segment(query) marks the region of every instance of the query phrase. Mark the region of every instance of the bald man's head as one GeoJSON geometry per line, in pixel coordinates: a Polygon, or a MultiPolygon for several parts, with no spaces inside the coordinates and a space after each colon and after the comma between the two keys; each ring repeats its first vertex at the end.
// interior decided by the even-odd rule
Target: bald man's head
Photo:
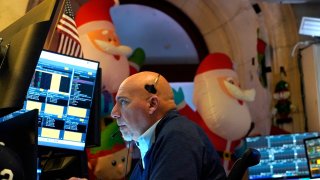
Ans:
{"type": "Polygon", "coordinates": [[[171,87],[165,78],[157,73],[151,72],[141,72],[128,77],[121,84],[117,92],[116,101],[115,105],[112,110],[111,116],[117,120],[117,123],[123,136],[126,141],[135,140],[140,136],[156,122],[160,119],[165,116],[168,111],[176,108],[174,100],[173,93],[171,87]]]}
{"type": "Polygon", "coordinates": [[[159,110],[163,112],[161,113],[165,113],[169,110],[176,108],[176,106],[174,102],[174,97],[171,86],[165,78],[159,74],[154,72],[147,71],[143,71],[130,76],[124,80],[121,84],[119,88],[119,90],[124,89],[129,93],[132,95],[136,95],[141,97],[142,98],[146,98],[153,94],[157,96],[159,100],[160,104],[159,105],[159,110]]]}

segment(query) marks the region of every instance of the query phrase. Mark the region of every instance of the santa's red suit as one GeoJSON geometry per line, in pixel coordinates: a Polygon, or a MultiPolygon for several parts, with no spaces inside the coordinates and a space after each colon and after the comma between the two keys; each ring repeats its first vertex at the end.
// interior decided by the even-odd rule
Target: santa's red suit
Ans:
{"type": "Polygon", "coordinates": [[[193,102],[197,111],[193,111],[184,101],[179,103],[178,106],[179,112],[187,116],[203,128],[216,148],[221,157],[222,163],[227,173],[233,164],[233,154],[243,138],[248,133],[251,128],[252,123],[248,107],[244,101],[254,101],[255,90],[243,90],[240,88],[237,75],[233,69],[233,64],[229,57],[221,53],[215,53],[213,54],[209,54],[201,63],[198,68],[194,81],[194,87],[193,102]]]}

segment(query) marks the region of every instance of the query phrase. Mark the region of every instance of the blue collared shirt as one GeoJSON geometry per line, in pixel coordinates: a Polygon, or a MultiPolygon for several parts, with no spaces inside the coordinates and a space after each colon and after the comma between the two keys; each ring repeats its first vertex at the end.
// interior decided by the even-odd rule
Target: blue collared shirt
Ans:
{"type": "Polygon", "coordinates": [[[155,130],[157,125],[160,121],[159,119],[157,122],[152,125],[149,129],[138,138],[136,144],[140,151],[141,155],[142,163],[144,169],[145,167],[145,165],[144,158],[147,152],[154,142],[155,140],[155,130]]]}

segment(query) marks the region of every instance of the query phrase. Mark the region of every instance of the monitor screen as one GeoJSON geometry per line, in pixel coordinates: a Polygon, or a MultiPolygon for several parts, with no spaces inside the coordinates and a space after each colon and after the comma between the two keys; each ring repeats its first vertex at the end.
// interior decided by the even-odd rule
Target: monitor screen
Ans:
{"type": "Polygon", "coordinates": [[[8,117],[16,115],[34,109],[39,109],[38,134],[38,145],[75,150],[84,150],[86,141],[91,110],[93,104],[94,94],[99,63],[97,62],[85,59],[72,57],[44,50],[41,53],[41,54],[29,87],[22,109],[2,118],[4,120],[8,117]]]}
{"type": "Polygon", "coordinates": [[[309,138],[304,140],[305,149],[308,162],[308,167],[310,175],[310,178],[320,178],[320,138],[319,136],[317,137],[309,138]]]}
{"type": "Polygon", "coordinates": [[[90,109],[92,104],[95,85],[99,63],[92,61],[63,55],[47,51],[42,51],[33,77],[28,91],[24,107],[27,110],[36,108],[40,110],[39,115],[40,119],[38,123],[39,132],[38,145],[48,146],[78,150],[84,150],[90,114],[90,109]]]}
{"type": "Polygon", "coordinates": [[[304,145],[304,139],[319,136],[319,132],[309,132],[307,133],[298,133],[292,134],[274,135],[266,136],[248,137],[245,139],[248,147],[257,149],[261,154],[261,159],[259,164],[248,168],[248,179],[286,179],[304,177],[309,177],[309,173],[308,168],[304,145]]]}

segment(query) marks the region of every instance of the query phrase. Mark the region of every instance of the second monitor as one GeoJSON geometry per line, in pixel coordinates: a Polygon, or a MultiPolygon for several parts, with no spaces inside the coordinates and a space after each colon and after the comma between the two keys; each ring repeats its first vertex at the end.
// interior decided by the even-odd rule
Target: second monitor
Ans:
{"type": "Polygon", "coordinates": [[[245,139],[248,147],[256,149],[261,153],[261,159],[259,164],[255,166],[249,168],[248,172],[248,176],[250,180],[257,179],[293,179],[304,178],[309,177],[309,173],[308,168],[304,145],[304,139],[319,136],[319,132],[308,132],[304,133],[287,134],[277,135],[260,136],[252,137],[248,137],[245,139]]]}

